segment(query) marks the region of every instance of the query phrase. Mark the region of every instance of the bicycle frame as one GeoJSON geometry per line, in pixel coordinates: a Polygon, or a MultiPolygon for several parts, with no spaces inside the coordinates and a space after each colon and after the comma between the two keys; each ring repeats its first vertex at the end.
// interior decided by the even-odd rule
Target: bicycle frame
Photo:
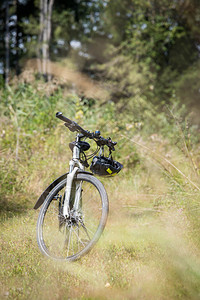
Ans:
{"type": "MultiPolygon", "coordinates": [[[[76,137],[76,142],[73,148],[73,155],[69,165],[69,173],[64,174],[52,182],[43,192],[38,199],[33,209],[38,209],[44,202],[46,198],[50,192],[57,184],[63,180],[67,179],[64,201],[64,208],[62,212],[64,217],[69,217],[70,209],[70,200],[72,188],[73,180],[77,173],[85,173],[93,175],[93,173],[84,170],[84,166],[80,160],[80,149],[78,146],[78,142],[80,142],[82,137],[89,138],[94,140],[99,147],[108,146],[110,152],[115,150],[114,146],[118,143],[114,142],[109,138],[106,139],[100,136],[100,131],[90,132],[85,130],[81,127],[75,122],[65,117],[61,112],[57,112],[56,117],[65,122],[65,126],[72,132],[77,131],[78,133],[76,137]]],[[[81,183],[77,183],[76,186],[75,197],[73,207],[75,213],[77,213],[80,205],[81,193],[81,183]]]]}

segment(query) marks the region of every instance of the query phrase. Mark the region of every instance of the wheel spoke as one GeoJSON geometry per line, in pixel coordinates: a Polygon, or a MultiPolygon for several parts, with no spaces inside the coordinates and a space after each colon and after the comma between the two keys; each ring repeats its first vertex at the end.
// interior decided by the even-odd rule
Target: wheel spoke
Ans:
{"type": "Polygon", "coordinates": [[[85,226],[83,222],[82,222],[81,226],[82,226],[85,232],[89,239],[90,241],[91,239],[85,226]]]}
{"type": "Polygon", "coordinates": [[[63,250],[66,249],[67,243],[69,239],[69,231],[67,230],[67,226],[65,226],[63,233],[63,234],[66,234],[66,238],[65,238],[63,250]],[[65,233],[65,232],[66,232],[67,233],[65,233]]]}
{"type": "Polygon", "coordinates": [[[67,257],[69,254],[69,250],[71,239],[71,231],[72,227],[70,227],[69,235],[68,244],[67,253],[67,257]]]}
{"type": "Polygon", "coordinates": [[[89,231],[92,235],[93,237],[94,234],[95,233],[88,228],[84,227],[84,229],[88,232],[89,231]]]}
{"type": "MultiPolygon", "coordinates": [[[[80,242],[84,247],[85,245],[82,241],[79,236],[76,232],[77,231],[74,231],[77,237],[78,241],[80,241],[80,242]]],[[[78,244],[79,246],[79,243],[78,244]]]]}

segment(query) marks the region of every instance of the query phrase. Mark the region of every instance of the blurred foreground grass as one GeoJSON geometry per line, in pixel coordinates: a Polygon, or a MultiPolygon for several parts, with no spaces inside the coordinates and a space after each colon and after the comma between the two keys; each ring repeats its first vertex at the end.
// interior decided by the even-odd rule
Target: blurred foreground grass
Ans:
{"type": "MultiPolygon", "coordinates": [[[[198,165],[195,172],[190,158],[186,156],[182,148],[173,145],[172,133],[177,131],[171,126],[161,128],[166,134],[165,139],[157,132],[148,138],[148,132],[137,128],[137,124],[122,122],[122,116],[118,124],[114,117],[115,113],[113,106],[109,103],[104,109],[102,113],[97,106],[94,116],[94,110],[80,104],[74,96],[72,103],[66,96],[65,101],[59,102],[60,96],[51,96],[51,105],[45,104],[45,96],[40,92],[36,92],[29,87],[27,92],[24,87],[19,87],[18,94],[12,91],[4,96],[8,101],[2,106],[1,127],[1,161],[0,221],[1,225],[0,245],[1,257],[0,282],[0,298],[5,299],[200,299],[200,261],[199,208],[200,192],[191,182],[199,186],[198,165]],[[39,251],[36,240],[36,225],[38,212],[32,209],[42,190],[55,178],[67,171],[70,154],[67,143],[73,140],[73,135],[53,117],[55,112],[61,109],[70,118],[75,118],[87,129],[92,130],[101,129],[103,135],[110,135],[119,142],[115,157],[124,163],[124,168],[117,177],[102,180],[109,195],[110,205],[109,219],[104,233],[95,248],[78,262],[72,263],[63,263],[47,260],[39,251]],[[153,149],[152,153],[142,148],[138,148],[129,140],[123,138],[120,134],[133,138],[153,149]],[[166,160],[154,155],[156,151],[161,154],[166,160]],[[177,169],[166,163],[170,159],[177,169]],[[182,176],[177,170],[181,170],[187,177],[182,176]],[[30,101],[26,105],[28,96],[30,101]],[[167,129],[170,133],[167,137],[167,129]]],[[[198,162],[198,143],[193,150],[193,159],[198,162]]]]}
{"type": "MultiPolygon", "coordinates": [[[[155,204],[156,197],[162,197],[163,202],[174,201],[173,196],[156,194],[148,196],[137,194],[134,188],[129,190],[128,179],[121,179],[117,178],[109,190],[110,206],[110,217],[104,233],[96,247],[85,257],[74,263],[61,263],[48,260],[41,255],[37,246],[35,230],[38,212],[28,209],[25,213],[6,220],[1,225],[1,297],[9,299],[199,299],[200,279],[199,232],[195,232],[195,226],[190,218],[187,206],[174,204],[167,207],[163,205],[159,208],[155,204]],[[117,192],[113,187],[118,184],[117,192]]],[[[194,195],[189,195],[186,202],[197,200],[200,196],[194,195]]],[[[177,202],[181,196],[186,198],[186,195],[181,194],[176,198],[177,202]]]]}

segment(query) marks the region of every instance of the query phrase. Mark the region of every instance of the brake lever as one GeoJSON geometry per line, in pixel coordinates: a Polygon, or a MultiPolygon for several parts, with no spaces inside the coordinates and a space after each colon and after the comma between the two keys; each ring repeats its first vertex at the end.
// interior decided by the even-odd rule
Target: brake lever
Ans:
{"type": "Polygon", "coordinates": [[[115,147],[114,147],[117,143],[118,142],[113,142],[109,136],[108,143],[108,147],[113,151],[115,151],[115,147]]]}
{"type": "Polygon", "coordinates": [[[76,130],[76,126],[75,122],[70,123],[72,124],[64,123],[64,124],[71,132],[75,132],[76,130]]]}

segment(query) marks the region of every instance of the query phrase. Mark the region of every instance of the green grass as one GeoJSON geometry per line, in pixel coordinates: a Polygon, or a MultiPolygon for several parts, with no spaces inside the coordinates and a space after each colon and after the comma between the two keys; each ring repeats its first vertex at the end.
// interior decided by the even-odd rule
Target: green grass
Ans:
{"type": "MultiPolygon", "coordinates": [[[[17,215],[4,221],[1,225],[1,298],[5,296],[10,299],[99,299],[198,299],[200,291],[200,266],[199,247],[191,233],[191,223],[187,216],[187,211],[172,206],[157,212],[152,202],[148,201],[143,195],[135,194],[135,189],[130,190],[124,197],[124,192],[122,188],[116,193],[110,190],[110,216],[104,233],[96,247],[86,256],[79,261],[74,263],[55,262],[47,259],[40,254],[36,241],[36,225],[38,212],[29,208],[23,215],[17,215]],[[138,208],[123,207],[128,200],[133,205],[138,208]]],[[[167,199],[168,195],[162,195],[167,199]]],[[[127,181],[123,179],[123,184],[127,181]]]]}
{"type": "MultiPolygon", "coordinates": [[[[199,190],[192,185],[191,181],[200,187],[200,181],[191,166],[191,162],[182,149],[172,144],[173,138],[159,136],[148,138],[146,132],[126,128],[126,122],[119,124],[112,120],[114,113],[112,105],[108,105],[105,115],[97,106],[95,118],[90,109],[84,107],[83,116],[77,121],[89,130],[99,129],[112,137],[119,142],[115,156],[124,164],[124,169],[115,178],[101,179],[107,190],[110,202],[110,210],[108,222],[104,232],[98,243],[90,253],[75,263],[63,263],[48,260],[40,253],[36,240],[36,227],[38,212],[32,209],[42,190],[53,180],[67,171],[71,153],[67,145],[75,136],[55,120],[54,115],[58,107],[64,107],[71,118],[75,118],[76,111],[80,111],[80,106],[65,99],[59,102],[58,97],[51,96],[55,111],[49,106],[41,108],[43,99],[44,95],[36,92],[29,87],[28,94],[32,100],[33,110],[32,115],[28,115],[29,107],[25,107],[26,115],[21,116],[15,102],[21,98],[26,103],[26,94],[15,95],[14,113],[9,112],[9,107],[4,103],[1,121],[2,128],[0,134],[1,147],[0,172],[0,247],[1,257],[0,280],[0,299],[149,299],[186,299],[200,299],[200,247],[199,224],[199,190]],[[153,151],[152,152],[123,138],[121,134],[135,139],[153,151]],[[176,169],[165,161],[165,157],[176,166],[176,169]],[[187,177],[182,176],[177,170],[183,172],[187,177]],[[40,108],[44,113],[38,114],[40,108]],[[164,158],[158,157],[160,153],[164,158]],[[48,118],[44,116],[49,113],[48,118]]],[[[195,154],[194,159],[199,160],[197,143],[193,149],[195,154]]]]}
{"type": "MultiPolygon", "coordinates": [[[[166,186],[164,191],[160,191],[160,187],[149,189],[149,181],[144,182],[145,173],[127,175],[123,173],[117,177],[104,181],[110,200],[110,212],[108,222],[104,233],[97,245],[90,253],[79,261],[74,263],[54,262],[43,257],[38,248],[36,240],[36,226],[38,211],[34,211],[30,206],[37,200],[32,196],[29,205],[23,212],[14,212],[10,218],[9,212],[3,219],[1,223],[1,297],[9,299],[125,299],[198,299],[200,291],[200,268],[198,218],[198,210],[197,206],[199,199],[198,193],[190,194],[186,192],[171,192],[169,183],[165,182],[166,186]]],[[[154,169],[152,176],[159,175],[159,170],[154,169]]],[[[35,178],[38,176],[36,171],[35,178]]]]}

